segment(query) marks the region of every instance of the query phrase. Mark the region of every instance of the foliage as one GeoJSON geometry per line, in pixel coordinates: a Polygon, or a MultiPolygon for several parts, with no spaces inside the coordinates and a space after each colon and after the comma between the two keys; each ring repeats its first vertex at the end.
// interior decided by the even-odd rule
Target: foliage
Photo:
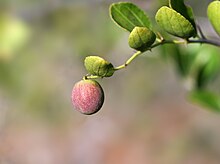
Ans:
{"type": "Polygon", "coordinates": [[[113,3],[110,7],[110,15],[111,17],[115,22],[117,24],[121,27],[131,32],[136,26],[141,27],[151,27],[151,23],[144,11],[139,8],[134,4],[126,2],[120,2],[118,3],[113,3]]]}

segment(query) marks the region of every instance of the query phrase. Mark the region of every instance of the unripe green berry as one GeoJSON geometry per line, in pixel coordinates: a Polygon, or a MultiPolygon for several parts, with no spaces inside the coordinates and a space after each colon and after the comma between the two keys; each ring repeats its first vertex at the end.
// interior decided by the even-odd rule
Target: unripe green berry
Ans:
{"type": "Polygon", "coordinates": [[[114,66],[110,63],[102,58],[98,56],[89,56],[85,58],[84,63],[85,67],[89,74],[90,73],[92,75],[103,77],[109,77],[113,75],[115,70],[114,71],[114,66]]]}
{"type": "Polygon", "coordinates": [[[135,27],[131,32],[129,36],[129,40],[128,42],[130,47],[137,50],[141,51],[145,51],[146,50],[155,42],[156,36],[153,31],[152,31],[146,27],[135,27]]]}
{"type": "Polygon", "coordinates": [[[90,115],[95,113],[99,111],[101,108],[103,104],[104,100],[104,92],[102,88],[98,82],[94,80],[81,80],[75,84],[72,90],[72,103],[75,109],[81,113],[83,114],[90,115]]]}

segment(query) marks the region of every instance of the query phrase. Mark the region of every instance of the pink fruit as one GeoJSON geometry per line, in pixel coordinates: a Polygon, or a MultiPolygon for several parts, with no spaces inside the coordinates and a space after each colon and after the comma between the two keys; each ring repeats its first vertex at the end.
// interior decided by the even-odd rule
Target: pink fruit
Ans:
{"type": "Polygon", "coordinates": [[[103,104],[104,100],[104,93],[102,88],[98,82],[94,80],[81,80],[74,85],[72,92],[72,103],[75,109],[80,112],[84,114],[89,115],[93,114],[99,111],[103,104]]]}

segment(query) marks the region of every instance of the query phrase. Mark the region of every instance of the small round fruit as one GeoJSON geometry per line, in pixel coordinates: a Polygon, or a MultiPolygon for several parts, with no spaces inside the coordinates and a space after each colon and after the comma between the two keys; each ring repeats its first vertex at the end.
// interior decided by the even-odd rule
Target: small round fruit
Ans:
{"type": "Polygon", "coordinates": [[[75,109],[83,114],[90,115],[95,113],[99,111],[101,108],[103,104],[104,100],[104,92],[102,88],[98,82],[94,80],[81,80],[74,85],[72,92],[72,103],[75,109]]]}
{"type": "Polygon", "coordinates": [[[84,63],[85,67],[89,74],[90,73],[92,75],[103,77],[109,77],[113,75],[115,70],[114,71],[114,66],[109,62],[102,58],[98,56],[89,56],[85,58],[84,63]]]}
{"type": "Polygon", "coordinates": [[[130,47],[137,50],[141,51],[145,51],[146,50],[155,42],[156,36],[153,31],[152,31],[146,27],[135,27],[132,31],[129,36],[129,38],[128,42],[130,47]]]}

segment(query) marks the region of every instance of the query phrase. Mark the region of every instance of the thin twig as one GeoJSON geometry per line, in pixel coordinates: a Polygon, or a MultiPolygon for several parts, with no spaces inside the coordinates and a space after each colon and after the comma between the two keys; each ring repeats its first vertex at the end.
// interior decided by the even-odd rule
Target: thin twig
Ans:
{"type": "Polygon", "coordinates": [[[202,39],[206,39],[206,38],[203,32],[202,31],[201,27],[197,24],[198,25],[196,25],[200,35],[201,35],[202,39]]]}
{"type": "MultiPolygon", "coordinates": [[[[220,47],[220,42],[206,39],[204,36],[201,37],[203,37],[202,39],[192,40],[164,40],[166,39],[161,40],[158,42],[154,44],[148,49],[142,52],[140,51],[138,51],[134,54],[123,64],[117,67],[115,67],[115,71],[120,70],[124,68],[130,64],[135,58],[139,56],[145,52],[157,47],[161,45],[168,44],[189,44],[196,43],[207,44],[215,46],[220,47]]],[[[201,35],[204,35],[202,34],[201,32],[201,35]]]]}
{"type": "Polygon", "coordinates": [[[212,40],[204,39],[200,39],[196,40],[188,40],[188,43],[198,43],[207,44],[215,46],[220,47],[220,42],[212,40]]]}

